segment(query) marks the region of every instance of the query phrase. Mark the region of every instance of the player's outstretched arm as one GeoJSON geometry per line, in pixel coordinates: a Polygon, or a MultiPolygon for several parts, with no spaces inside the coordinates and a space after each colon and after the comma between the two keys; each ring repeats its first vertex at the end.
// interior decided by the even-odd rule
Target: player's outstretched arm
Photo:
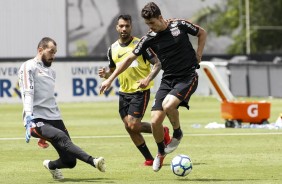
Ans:
{"type": "Polygon", "coordinates": [[[106,71],[106,68],[104,67],[100,68],[99,67],[98,74],[101,79],[102,78],[108,79],[111,74],[112,74],[115,69],[116,68],[110,68],[110,69],[106,71]]]}
{"type": "Polygon", "coordinates": [[[199,31],[197,35],[198,39],[198,46],[196,55],[197,57],[198,63],[202,62],[201,61],[202,56],[206,40],[207,34],[205,30],[201,27],[199,27],[199,31]]]}
{"type": "Polygon", "coordinates": [[[112,74],[110,75],[108,79],[102,82],[100,89],[100,94],[105,92],[105,91],[109,89],[114,79],[121,73],[126,70],[137,57],[137,56],[132,53],[130,53],[126,59],[118,64],[116,68],[112,74]]]}
{"type": "Polygon", "coordinates": [[[141,88],[145,88],[149,85],[150,81],[152,81],[157,75],[161,69],[161,63],[156,55],[154,55],[156,56],[149,60],[149,61],[153,66],[153,67],[150,73],[146,78],[139,81],[138,81],[140,89],[141,88]]]}

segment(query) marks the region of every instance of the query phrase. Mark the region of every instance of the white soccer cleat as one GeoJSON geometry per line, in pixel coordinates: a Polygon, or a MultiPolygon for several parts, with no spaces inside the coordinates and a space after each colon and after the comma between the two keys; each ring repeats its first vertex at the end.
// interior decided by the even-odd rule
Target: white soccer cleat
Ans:
{"type": "Polygon", "coordinates": [[[164,155],[160,155],[162,154],[158,153],[154,160],[153,165],[154,166],[152,166],[154,171],[157,172],[160,170],[163,165],[164,157],[165,159],[166,154],[164,155]]]}
{"type": "Polygon", "coordinates": [[[99,158],[94,158],[93,161],[95,166],[99,171],[104,172],[105,172],[105,167],[106,169],[105,163],[105,159],[102,157],[97,157],[99,158]]]}
{"type": "Polygon", "coordinates": [[[53,170],[49,169],[49,164],[50,160],[45,160],[43,161],[43,165],[46,169],[50,170],[49,171],[52,175],[53,179],[57,180],[61,180],[64,179],[64,175],[63,177],[61,170],[60,172],[60,169],[57,169],[53,170]]]}
{"type": "Polygon", "coordinates": [[[172,141],[168,144],[164,150],[166,154],[168,154],[172,152],[177,149],[178,145],[179,145],[181,140],[183,136],[181,136],[181,138],[179,140],[173,137],[171,140],[172,141]]]}

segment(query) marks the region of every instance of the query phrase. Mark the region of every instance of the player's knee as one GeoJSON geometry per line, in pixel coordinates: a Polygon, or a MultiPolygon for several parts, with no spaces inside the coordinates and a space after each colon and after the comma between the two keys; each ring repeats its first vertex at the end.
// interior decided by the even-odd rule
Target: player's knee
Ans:
{"type": "Polygon", "coordinates": [[[58,132],[60,133],[57,133],[54,139],[59,140],[57,141],[61,140],[65,140],[70,138],[66,135],[67,134],[62,131],[58,132]]]}
{"type": "Polygon", "coordinates": [[[72,169],[73,168],[76,166],[77,162],[75,158],[70,160],[64,161],[64,163],[67,167],[68,168],[72,169]]]}
{"type": "Polygon", "coordinates": [[[163,122],[157,121],[152,121],[151,124],[152,128],[157,127],[163,122]]]}
{"type": "Polygon", "coordinates": [[[68,162],[69,169],[70,168],[74,168],[75,167],[77,162],[75,161],[77,160],[72,160],[74,161],[68,162]]]}
{"type": "Polygon", "coordinates": [[[151,115],[151,122],[150,122],[152,127],[160,126],[163,122],[166,116],[166,113],[163,111],[154,111],[151,115]]]}
{"type": "Polygon", "coordinates": [[[176,109],[175,107],[169,104],[163,104],[163,110],[167,113],[168,113],[176,109]]]}
{"type": "Polygon", "coordinates": [[[140,123],[136,122],[138,123],[134,122],[136,123],[130,123],[128,121],[125,125],[125,129],[126,129],[128,133],[139,133],[140,131],[140,125],[141,127],[140,123]]]}
{"type": "Polygon", "coordinates": [[[63,148],[67,147],[71,142],[70,138],[63,132],[59,132],[61,133],[58,133],[55,137],[56,140],[59,145],[63,148]]]}

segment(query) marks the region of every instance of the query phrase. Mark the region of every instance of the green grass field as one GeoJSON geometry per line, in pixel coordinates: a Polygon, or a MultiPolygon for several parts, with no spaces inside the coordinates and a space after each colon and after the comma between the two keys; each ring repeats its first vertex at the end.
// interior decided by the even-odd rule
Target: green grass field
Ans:
{"type": "MultiPolygon", "coordinates": [[[[282,183],[282,130],[227,128],[229,129],[205,129],[205,125],[211,122],[225,123],[220,116],[220,104],[214,97],[203,97],[193,96],[190,103],[191,110],[180,109],[181,126],[184,132],[184,137],[178,149],[166,157],[163,168],[157,174],[149,167],[142,166],[144,160],[132,142],[124,129],[118,113],[118,102],[76,103],[63,103],[59,104],[66,125],[75,143],[87,152],[94,156],[104,156],[107,164],[106,173],[102,173],[88,165],[80,161],[74,169],[63,169],[65,179],[61,181],[54,181],[49,173],[42,165],[42,161],[46,159],[56,159],[57,155],[53,147],[43,150],[36,145],[37,139],[32,139],[29,144],[25,143],[24,136],[24,130],[21,119],[22,104],[0,104],[1,123],[0,128],[0,183],[11,184],[29,184],[60,183],[77,183],[81,184],[96,183],[111,183],[115,184],[122,183],[167,183],[242,183],[246,184],[257,183],[282,183]],[[179,153],[189,155],[193,162],[193,171],[186,177],[177,177],[170,171],[170,160],[179,153]],[[201,128],[193,128],[192,124],[200,124],[201,128]]],[[[282,99],[265,99],[272,103],[270,122],[275,122],[278,116],[282,111],[282,99]]],[[[144,134],[147,144],[154,156],[157,152],[157,147],[151,134],[144,134]]],[[[150,118],[150,105],[143,120],[148,122],[150,118]]],[[[167,118],[163,124],[170,126],[167,118]]]]}

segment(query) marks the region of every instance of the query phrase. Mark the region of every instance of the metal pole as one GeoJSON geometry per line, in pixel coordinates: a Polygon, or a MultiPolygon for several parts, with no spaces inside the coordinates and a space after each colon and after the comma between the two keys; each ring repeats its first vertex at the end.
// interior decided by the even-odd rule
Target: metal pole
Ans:
{"type": "MultiPolygon", "coordinates": [[[[243,31],[244,27],[244,26],[243,23],[244,25],[243,18],[244,18],[243,15],[243,0],[240,0],[239,3],[239,21],[240,31],[243,31]]],[[[241,48],[241,53],[244,53],[244,44],[243,46],[244,42],[241,42],[241,46],[242,50],[241,48]]]]}
{"type": "Polygon", "coordinates": [[[245,0],[245,4],[246,20],[246,54],[250,55],[249,54],[251,53],[250,42],[250,19],[249,4],[249,0],[245,0]]]}

